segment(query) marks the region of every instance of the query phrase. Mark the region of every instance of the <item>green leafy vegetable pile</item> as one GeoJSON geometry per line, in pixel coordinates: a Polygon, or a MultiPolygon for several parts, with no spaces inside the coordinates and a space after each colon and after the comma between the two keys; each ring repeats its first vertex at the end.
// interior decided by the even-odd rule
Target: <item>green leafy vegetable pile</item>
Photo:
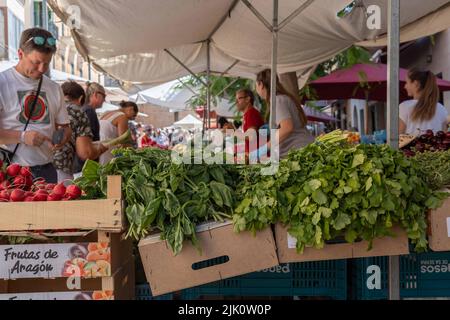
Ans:
{"type": "Polygon", "coordinates": [[[412,159],[416,162],[416,166],[420,174],[428,186],[434,190],[439,190],[445,187],[450,186],[450,150],[445,151],[427,152],[417,153],[412,159]]]}
{"type": "Polygon", "coordinates": [[[153,231],[160,231],[176,255],[181,251],[184,240],[190,240],[199,248],[195,232],[196,226],[202,222],[232,218],[236,232],[263,230],[272,224],[281,223],[289,226],[289,232],[297,241],[297,249],[300,253],[307,247],[322,248],[327,241],[343,238],[350,243],[360,240],[369,241],[369,249],[375,237],[392,236],[393,225],[400,225],[406,230],[417,251],[427,249],[426,228],[426,214],[429,209],[437,208],[446,195],[432,190],[448,178],[448,158],[435,158],[434,166],[440,163],[442,176],[424,178],[424,172],[434,171],[425,165],[429,158],[406,158],[402,153],[384,145],[352,145],[341,131],[336,131],[317,139],[315,143],[299,150],[292,151],[287,158],[280,161],[278,169],[273,175],[261,175],[264,165],[243,166],[210,164],[206,159],[200,164],[177,164],[172,161],[170,151],[155,149],[134,150],[122,149],[114,151],[121,156],[103,167],[93,162],[86,162],[82,176],[76,183],[83,189],[88,199],[105,197],[107,175],[119,175],[123,177],[123,192],[126,202],[126,213],[129,223],[128,235],[140,240],[153,231]]]}
{"type": "Polygon", "coordinates": [[[226,218],[231,218],[235,204],[234,185],[237,180],[234,168],[230,166],[198,164],[176,164],[171,161],[171,151],[148,148],[142,150],[122,149],[114,151],[121,155],[103,167],[94,162],[87,162],[83,170],[83,177],[75,181],[86,193],[86,198],[101,198],[106,196],[106,181],[108,175],[121,175],[123,181],[122,188],[126,204],[126,214],[129,224],[128,235],[140,240],[154,230],[161,232],[162,238],[167,240],[174,253],[177,254],[182,250],[183,240],[190,239],[194,245],[198,246],[195,230],[196,225],[208,221],[222,221],[226,218]]]}
{"type": "Polygon", "coordinates": [[[370,145],[352,145],[347,143],[345,135],[338,131],[320,138],[314,143],[304,148],[291,152],[287,158],[281,161],[278,173],[274,176],[258,176],[258,168],[246,168],[242,174],[243,178],[238,187],[239,203],[233,218],[236,231],[250,230],[254,232],[264,228],[271,223],[281,222],[290,226],[289,233],[297,239],[297,249],[300,253],[307,247],[323,248],[325,241],[343,237],[350,243],[360,239],[368,240],[370,245],[373,239],[392,234],[391,229],[394,224],[400,224],[405,230],[418,251],[426,249],[427,245],[426,232],[426,209],[438,207],[444,195],[435,193],[428,187],[420,177],[414,163],[406,158],[402,153],[394,150],[388,146],[370,145]]]}

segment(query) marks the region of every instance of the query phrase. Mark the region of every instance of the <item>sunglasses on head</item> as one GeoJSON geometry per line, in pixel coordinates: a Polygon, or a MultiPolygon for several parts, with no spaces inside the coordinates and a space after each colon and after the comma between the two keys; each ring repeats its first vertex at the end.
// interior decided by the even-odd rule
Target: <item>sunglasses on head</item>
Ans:
{"type": "Polygon", "coordinates": [[[42,46],[46,44],[51,47],[55,47],[56,45],[56,40],[54,37],[50,37],[46,38],[41,36],[35,36],[37,37],[32,37],[29,39],[28,39],[26,43],[33,41],[35,45],[42,46]]]}

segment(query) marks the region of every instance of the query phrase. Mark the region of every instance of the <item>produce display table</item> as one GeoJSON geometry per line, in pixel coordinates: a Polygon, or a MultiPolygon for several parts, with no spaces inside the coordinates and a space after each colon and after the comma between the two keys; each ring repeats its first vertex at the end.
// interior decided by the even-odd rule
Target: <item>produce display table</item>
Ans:
{"type": "Polygon", "coordinates": [[[132,242],[124,237],[125,221],[122,208],[121,183],[121,176],[110,176],[107,182],[107,199],[53,202],[0,203],[0,234],[4,236],[0,246],[0,284],[0,299],[35,299],[39,300],[56,299],[97,300],[134,299],[134,258],[132,254],[132,242]],[[11,244],[5,237],[28,237],[33,239],[25,244],[11,244]]]}

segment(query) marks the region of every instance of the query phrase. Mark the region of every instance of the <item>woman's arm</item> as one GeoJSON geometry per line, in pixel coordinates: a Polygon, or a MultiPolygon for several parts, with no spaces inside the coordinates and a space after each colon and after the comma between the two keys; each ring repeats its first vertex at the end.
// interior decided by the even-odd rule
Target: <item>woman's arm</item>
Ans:
{"type": "Polygon", "coordinates": [[[83,137],[78,137],[76,140],[76,152],[78,156],[81,160],[94,160],[98,158],[101,154],[108,150],[108,148],[99,143],[94,144],[91,138],[87,136],[81,136],[83,137]]]}
{"type": "Polygon", "coordinates": [[[125,116],[120,116],[117,120],[118,135],[120,136],[126,132],[129,129],[128,122],[129,121],[127,117],[124,115],[125,116]]]}

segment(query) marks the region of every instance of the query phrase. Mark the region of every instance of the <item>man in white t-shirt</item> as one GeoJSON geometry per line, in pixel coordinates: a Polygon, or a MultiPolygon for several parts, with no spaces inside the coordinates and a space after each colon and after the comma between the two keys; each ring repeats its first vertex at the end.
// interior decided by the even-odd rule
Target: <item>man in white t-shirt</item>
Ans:
{"type": "Polygon", "coordinates": [[[69,140],[71,133],[67,111],[62,91],[58,84],[50,80],[45,74],[49,70],[49,66],[56,49],[56,40],[48,31],[38,28],[26,29],[22,34],[20,42],[20,49],[18,50],[19,62],[17,66],[0,73],[0,143],[5,144],[5,149],[13,152],[17,144],[19,145],[11,162],[30,167],[35,177],[43,177],[48,182],[57,182],[56,171],[52,165],[53,150],[60,148],[69,140]],[[52,142],[53,133],[58,129],[63,129],[64,133],[62,140],[56,146],[52,142]],[[31,111],[41,77],[42,83],[40,94],[32,114],[31,111]],[[24,131],[27,121],[31,115],[28,128],[24,131]]]}

